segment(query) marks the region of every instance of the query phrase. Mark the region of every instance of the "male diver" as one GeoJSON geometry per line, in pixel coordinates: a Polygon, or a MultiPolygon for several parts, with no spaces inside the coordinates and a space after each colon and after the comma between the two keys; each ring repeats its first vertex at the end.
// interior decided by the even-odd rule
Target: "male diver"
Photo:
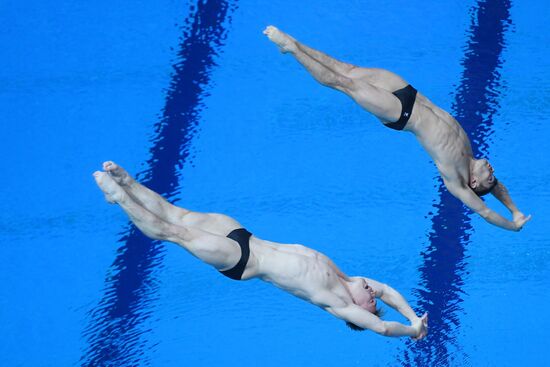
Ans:
{"type": "Polygon", "coordinates": [[[347,276],[326,255],[301,245],[280,244],[260,239],[246,230],[234,219],[221,214],[210,214],[194,212],[171,204],[159,195],[136,181],[121,167],[110,161],[103,164],[103,172],[97,170],[94,174],[95,180],[109,202],[119,204],[138,228],[146,235],[156,240],[164,240],[176,243],[199,259],[215,268],[230,279],[241,280],[258,278],[274,285],[325,310],[336,317],[345,321],[349,327],[355,330],[368,329],[385,336],[408,336],[418,341],[427,335],[428,314],[418,317],[405,300],[397,291],[387,285],[368,278],[347,276]],[[399,312],[411,322],[410,326],[398,322],[384,321],[377,317],[376,297],[399,312]]]}
{"type": "Polygon", "coordinates": [[[532,218],[521,213],[511,199],[507,189],[501,181],[497,180],[492,167],[486,159],[474,159],[470,142],[465,132],[457,121],[449,114],[434,104],[399,76],[384,69],[359,67],[339,61],[321,52],[304,45],[289,35],[269,25],[264,31],[265,35],[278,46],[283,53],[288,53],[295,57],[320,84],[340,91],[351,97],[356,103],[379,119],[384,125],[392,129],[408,131],[414,134],[420,143],[433,159],[449,192],[490,223],[508,230],[518,231],[532,218]],[[490,192],[512,212],[512,221],[508,220],[489,208],[480,197],[490,192]]]}

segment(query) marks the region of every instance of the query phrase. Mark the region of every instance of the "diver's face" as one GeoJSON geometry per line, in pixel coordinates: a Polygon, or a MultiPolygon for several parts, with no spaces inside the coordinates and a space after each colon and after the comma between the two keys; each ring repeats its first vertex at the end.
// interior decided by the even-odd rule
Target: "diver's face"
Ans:
{"type": "Polygon", "coordinates": [[[473,167],[472,172],[472,176],[471,185],[474,190],[478,191],[489,189],[493,186],[495,181],[494,170],[490,163],[485,159],[480,159],[475,161],[473,167]]]}
{"type": "Polygon", "coordinates": [[[374,290],[368,284],[364,279],[359,279],[358,281],[354,282],[351,288],[352,290],[354,300],[356,304],[363,308],[372,313],[376,312],[376,299],[374,290]]]}

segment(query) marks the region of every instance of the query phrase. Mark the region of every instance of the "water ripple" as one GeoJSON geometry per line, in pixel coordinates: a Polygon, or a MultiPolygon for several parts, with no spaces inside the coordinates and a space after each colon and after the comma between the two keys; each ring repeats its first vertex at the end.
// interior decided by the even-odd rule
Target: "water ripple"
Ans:
{"type": "MultiPolygon", "coordinates": [[[[465,295],[463,291],[464,279],[468,272],[467,265],[466,247],[469,243],[472,229],[469,211],[445,189],[439,178],[439,202],[435,205],[436,213],[432,218],[432,225],[426,250],[421,253],[423,263],[420,267],[420,286],[415,292],[418,298],[417,312],[429,311],[430,317],[430,335],[418,344],[409,341],[398,360],[404,366],[446,366],[467,364],[469,357],[463,352],[458,340],[461,317],[464,311],[462,305],[465,295]]],[[[462,125],[471,139],[474,156],[489,155],[490,137],[494,132],[493,119],[499,108],[498,100],[503,90],[499,69],[502,63],[501,54],[505,46],[504,35],[510,24],[510,0],[480,0],[471,10],[471,26],[468,31],[469,39],[465,48],[465,55],[462,64],[464,68],[460,84],[457,89],[452,109],[453,114],[462,125]]]]}
{"type": "MultiPolygon", "coordinates": [[[[210,80],[211,69],[215,65],[214,58],[219,52],[224,40],[226,23],[230,21],[229,14],[235,9],[235,5],[226,1],[213,1],[199,0],[185,21],[182,39],[175,63],[171,83],[167,91],[166,102],[160,121],[154,125],[155,135],[152,140],[151,157],[146,163],[148,168],[139,175],[141,182],[170,199],[178,194],[180,170],[189,159],[190,142],[196,133],[203,99],[207,95],[205,91],[210,80]]],[[[149,352],[154,346],[146,339],[150,329],[146,323],[152,316],[159,286],[153,273],[162,266],[164,249],[162,245],[145,237],[131,224],[123,232],[120,240],[122,244],[105,280],[104,296],[88,314],[90,322],[82,333],[88,344],[79,362],[84,366],[150,365],[149,352]]]]}

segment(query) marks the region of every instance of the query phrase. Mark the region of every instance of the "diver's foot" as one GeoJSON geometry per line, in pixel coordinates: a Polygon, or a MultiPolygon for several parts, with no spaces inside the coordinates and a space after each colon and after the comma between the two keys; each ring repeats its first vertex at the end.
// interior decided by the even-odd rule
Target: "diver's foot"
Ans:
{"type": "Polygon", "coordinates": [[[127,171],[112,161],[107,161],[103,163],[103,167],[104,171],[108,173],[113,180],[118,184],[122,186],[129,186],[134,182],[133,178],[129,175],[127,171]]]}
{"type": "Polygon", "coordinates": [[[294,52],[297,48],[295,40],[292,37],[276,28],[276,27],[269,25],[263,32],[269,39],[277,45],[282,53],[294,52]]]}
{"type": "Polygon", "coordinates": [[[124,191],[113,179],[110,175],[105,172],[97,171],[93,173],[93,175],[97,184],[104,194],[106,200],[110,203],[119,203],[125,199],[126,195],[124,191]]]}

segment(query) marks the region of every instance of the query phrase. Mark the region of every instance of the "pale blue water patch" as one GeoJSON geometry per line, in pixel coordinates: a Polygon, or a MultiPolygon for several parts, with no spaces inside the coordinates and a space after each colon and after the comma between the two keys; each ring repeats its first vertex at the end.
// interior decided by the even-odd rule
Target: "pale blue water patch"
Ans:
{"type": "MultiPolygon", "coordinates": [[[[147,161],[147,169],[138,175],[142,183],[170,200],[179,192],[178,185],[179,172],[189,160],[189,146],[199,124],[197,117],[202,107],[204,89],[210,79],[209,74],[223,41],[228,14],[235,5],[225,2],[198,2],[184,22],[182,41],[179,48],[160,121],[154,125],[155,135],[151,142],[150,157],[147,161]]],[[[149,342],[149,332],[155,325],[149,321],[153,314],[159,286],[155,275],[156,271],[162,268],[164,249],[160,243],[146,238],[132,225],[124,230],[117,256],[108,272],[103,298],[89,313],[89,324],[83,333],[89,344],[81,359],[81,364],[89,366],[110,364],[121,365],[150,365],[150,352],[154,350],[154,344],[149,342]]]]}
{"type": "MultiPolygon", "coordinates": [[[[238,15],[246,9],[242,6],[236,16],[228,41],[228,47],[215,74],[217,82],[211,93],[209,108],[203,115],[204,123],[195,145],[197,152],[194,169],[187,172],[182,196],[191,208],[226,212],[236,217],[260,237],[286,242],[304,243],[331,255],[343,269],[354,274],[365,274],[388,281],[410,297],[418,260],[410,251],[418,251],[426,227],[420,226],[414,208],[424,205],[423,215],[429,213],[431,198],[425,194],[435,190],[430,179],[436,172],[412,137],[385,129],[374,119],[355,106],[345,97],[317,85],[291,58],[281,55],[259,33],[269,16],[256,13],[258,20],[246,23],[238,15]],[[236,90],[246,90],[241,99],[234,99],[236,90]],[[408,195],[407,182],[414,182],[412,194],[408,195]],[[411,172],[402,172],[400,161],[411,172]],[[225,156],[230,164],[221,164],[225,156]]],[[[274,344],[290,356],[292,363],[321,363],[331,359],[332,353],[340,356],[349,348],[357,350],[353,355],[370,364],[397,347],[400,341],[369,338],[369,347],[378,353],[366,354],[364,336],[351,334],[340,321],[334,320],[315,309],[261,284],[249,283],[219,290],[216,273],[204,269],[200,264],[186,263],[186,269],[178,270],[184,257],[174,248],[173,270],[167,273],[165,282],[173,284],[163,302],[175,319],[165,326],[172,338],[175,330],[182,330],[175,338],[186,341],[186,348],[197,350],[205,339],[196,339],[198,324],[217,331],[213,343],[222,345],[230,351],[244,343],[249,347],[243,362],[253,361],[269,353],[274,344]],[[331,344],[333,348],[302,352],[303,333],[298,331],[320,328],[333,331],[315,333],[314,344],[331,344]],[[206,304],[216,304],[214,321],[209,308],[194,310],[195,299],[184,293],[177,300],[178,293],[190,288],[196,294],[198,288],[206,304]],[[174,283],[173,271],[186,280],[174,283]],[[341,335],[347,335],[345,342],[334,342],[341,335]],[[266,328],[274,327],[276,332],[266,335],[266,328]],[[184,308],[190,319],[179,316],[184,308]],[[230,337],[238,332],[240,339],[230,337]]],[[[207,364],[227,363],[227,354],[193,355],[191,362],[207,364]]],[[[295,37],[334,54],[347,48],[343,42],[335,52],[323,38],[308,42],[306,33],[295,37]]],[[[358,39],[353,28],[341,38],[358,39]]],[[[273,365],[282,361],[276,358],[265,362],[273,365]]],[[[274,23],[292,33],[289,25],[274,23]]],[[[189,355],[181,354],[181,361],[189,361],[189,355]]],[[[360,54],[370,52],[367,48],[354,51],[360,54]]],[[[462,37],[454,36],[459,48],[462,37]]],[[[440,70],[443,75],[448,78],[448,70],[440,70]]],[[[320,31],[311,26],[312,35],[320,31]]],[[[414,60],[421,66],[425,60],[414,60]]],[[[464,28],[456,27],[460,35],[464,28]]],[[[162,348],[167,356],[171,351],[162,348]]]]}
{"type": "Polygon", "coordinates": [[[516,235],[497,236],[488,228],[476,225],[475,242],[480,244],[470,248],[471,279],[478,279],[470,283],[467,288],[470,299],[465,310],[464,325],[468,331],[465,337],[469,342],[464,344],[466,350],[476,357],[477,364],[490,366],[522,364],[524,356],[530,356],[530,365],[543,365],[548,358],[537,349],[548,340],[540,326],[549,323],[543,308],[548,296],[544,290],[550,276],[548,263],[550,254],[548,230],[550,223],[548,215],[550,204],[549,192],[543,183],[550,179],[548,147],[546,140],[548,119],[547,90],[540,87],[541,80],[549,71],[547,51],[540,45],[545,36],[537,30],[548,28],[545,18],[542,14],[548,7],[543,3],[527,4],[513,1],[511,9],[513,17],[513,29],[508,35],[501,75],[506,89],[501,98],[499,114],[494,120],[496,132],[493,136],[491,155],[497,176],[503,179],[520,209],[533,214],[533,219],[523,231],[516,235]],[[482,350],[498,350],[502,351],[494,355],[480,354],[482,350]],[[486,336],[487,330],[493,330],[490,338],[486,336]],[[511,315],[513,309],[519,315],[511,315]]]}
{"type": "Polygon", "coordinates": [[[4,117],[2,126],[4,167],[2,175],[1,256],[4,261],[0,274],[2,280],[0,313],[4,330],[0,351],[5,365],[72,365],[80,358],[81,337],[86,311],[100,298],[105,274],[116,249],[113,245],[124,216],[97,202],[97,189],[92,185],[91,174],[105,158],[116,156],[128,161],[132,170],[137,170],[128,159],[146,156],[140,145],[148,141],[146,125],[156,118],[163,99],[161,94],[170,73],[170,46],[177,44],[178,31],[172,25],[178,7],[168,2],[157,5],[163,9],[145,6],[129,9],[129,4],[110,4],[98,2],[88,5],[71,2],[56,5],[4,2],[2,6],[3,24],[2,41],[4,53],[0,74],[2,79],[0,109],[4,117]],[[112,36],[132,33],[132,44],[112,36]]]}
{"type": "MultiPolygon", "coordinates": [[[[0,59],[0,110],[3,115],[3,184],[0,220],[0,320],[4,328],[0,350],[5,365],[83,365],[101,345],[118,348],[128,365],[172,366],[251,365],[393,366],[405,361],[405,353],[416,358],[415,365],[486,366],[541,365],[545,363],[543,325],[550,323],[545,310],[549,263],[548,236],[549,223],[547,90],[543,87],[548,78],[547,21],[548,5],[543,1],[509,3],[509,17],[496,74],[463,74],[489,65],[465,66],[464,59],[487,56],[484,41],[469,45],[479,6],[494,0],[431,3],[351,1],[239,2],[222,38],[223,52],[217,54],[193,117],[198,127],[186,149],[187,163],[175,170],[158,169],[172,178],[173,199],[190,208],[232,214],[260,238],[307,245],[330,255],[345,272],[371,276],[397,288],[415,307],[424,308],[434,294],[450,295],[454,303],[440,303],[427,344],[412,346],[403,339],[387,339],[368,332],[354,333],[323,311],[260,282],[234,282],[219,275],[177,247],[167,244],[161,261],[148,264],[150,287],[118,296],[121,304],[153,290],[154,296],[130,309],[141,323],[129,333],[139,338],[107,338],[95,345],[85,333],[95,319],[87,316],[110,292],[105,277],[114,262],[127,254],[118,242],[128,220],[118,208],[105,204],[90,175],[106,159],[115,159],[135,174],[146,169],[157,122],[161,122],[180,45],[190,39],[183,22],[196,14],[198,4],[220,6],[220,1],[83,4],[71,1],[55,5],[2,3],[4,58],[0,59]],[[517,205],[534,218],[520,234],[500,230],[471,214],[470,229],[448,239],[440,234],[438,268],[426,261],[435,234],[433,218],[449,224],[464,212],[461,205],[437,211],[441,196],[436,168],[412,136],[387,129],[344,96],[317,84],[291,57],[282,55],[260,33],[267,24],[275,24],[311,46],[358,65],[383,67],[398,72],[437,104],[456,114],[457,93],[466,112],[488,105],[490,111],[474,118],[492,124],[485,141],[498,178],[507,184],[517,205]],[[427,271],[432,270],[432,284],[446,285],[439,268],[456,275],[456,259],[443,253],[456,247],[463,248],[459,281],[424,294],[427,271]],[[482,83],[490,79],[499,83],[474,94],[456,88],[472,82],[482,83]],[[490,92],[489,104],[477,98],[490,92]]],[[[140,271],[125,267],[127,277],[134,280],[140,271]]],[[[488,203],[505,215],[505,209],[489,197],[488,203]]],[[[178,157],[166,153],[158,167],[178,157]]],[[[131,320],[132,313],[119,312],[120,320],[131,320]]],[[[200,28],[195,35],[206,36],[211,29],[200,28]]],[[[403,320],[391,310],[385,318],[403,320]]],[[[96,323],[98,329],[117,324],[96,323]]]]}
{"type": "MultiPolygon", "coordinates": [[[[418,291],[419,299],[418,312],[428,311],[430,318],[430,336],[418,343],[409,343],[410,351],[405,351],[402,361],[403,365],[423,365],[427,364],[446,365],[459,365],[469,362],[469,356],[463,352],[463,348],[456,338],[462,332],[459,315],[463,311],[465,276],[469,270],[466,249],[470,242],[472,228],[468,212],[462,209],[463,205],[450,194],[440,181],[440,202],[433,206],[438,210],[432,219],[432,231],[430,235],[430,243],[422,254],[425,263],[420,267],[421,279],[421,287],[418,291]]],[[[504,36],[510,25],[510,3],[506,1],[479,1],[471,10],[471,26],[462,64],[464,69],[452,108],[452,113],[462,125],[471,140],[474,157],[480,158],[484,156],[489,157],[490,137],[493,132],[493,117],[499,108],[498,99],[502,88],[499,71],[502,61],[501,54],[505,45],[504,36]]]]}

